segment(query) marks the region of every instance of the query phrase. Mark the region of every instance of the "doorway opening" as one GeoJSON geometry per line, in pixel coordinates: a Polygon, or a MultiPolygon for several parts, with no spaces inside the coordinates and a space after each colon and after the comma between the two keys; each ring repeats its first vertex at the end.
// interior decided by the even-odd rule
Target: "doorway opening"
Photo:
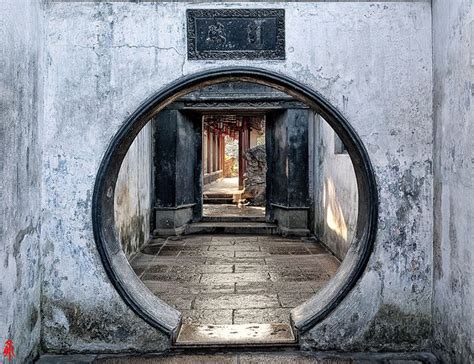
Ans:
{"type": "MultiPolygon", "coordinates": [[[[180,98],[160,112],[150,121],[153,137],[149,159],[154,167],[152,176],[154,191],[151,195],[153,229],[151,238],[144,242],[129,262],[143,282],[158,297],[182,313],[182,324],[175,343],[180,346],[209,345],[275,344],[290,345],[295,344],[296,334],[291,322],[291,311],[311,297],[334,276],[352,238],[357,214],[357,182],[348,154],[337,159],[328,144],[335,143],[335,134],[322,117],[304,103],[285,93],[270,87],[247,82],[229,82],[196,90],[180,98]]],[[[122,169],[118,176],[134,174],[128,166],[122,169]]]]}
{"type": "MultiPolygon", "coordinates": [[[[344,118],[319,95],[292,80],[265,71],[228,69],[211,71],[182,80],[148,102],[132,116],[114,141],[100,170],[94,197],[94,224],[98,247],[109,275],[124,299],[136,313],[156,327],[173,335],[177,346],[262,345],[295,345],[299,333],[326,316],[340,301],[357,280],[366,264],[375,233],[377,199],[373,174],[365,151],[357,136],[344,118]],[[220,214],[214,217],[232,219],[221,226],[204,212],[205,178],[223,172],[222,154],[211,155],[210,162],[203,159],[208,153],[204,143],[206,130],[224,129],[226,125],[216,117],[238,118],[263,117],[265,126],[264,145],[266,157],[264,221],[258,221],[261,230],[242,230],[243,226],[228,226],[234,216],[220,214]],[[133,169],[140,169],[147,153],[140,145],[149,145],[150,191],[140,194],[141,201],[149,200],[147,228],[146,217],[133,225],[128,215],[133,187],[122,187],[120,180],[136,186],[147,177],[133,178],[133,169]],[[248,92],[239,100],[234,91],[252,84],[254,93],[248,92]],[[337,135],[349,153],[334,154],[337,135]],[[199,97],[192,93],[217,90],[213,96],[199,97]],[[222,87],[233,90],[234,94],[226,100],[222,87]],[[142,236],[143,243],[130,236],[142,236]],[[202,223],[211,224],[210,231],[202,223]]],[[[213,150],[221,152],[225,143],[213,141],[213,150]]],[[[137,211],[147,205],[140,203],[137,211]]]]}
{"type": "Polygon", "coordinates": [[[265,200],[266,168],[265,137],[265,114],[251,113],[232,113],[228,111],[223,110],[203,115],[203,221],[215,222],[222,221],[265,221],[265,200]]]}

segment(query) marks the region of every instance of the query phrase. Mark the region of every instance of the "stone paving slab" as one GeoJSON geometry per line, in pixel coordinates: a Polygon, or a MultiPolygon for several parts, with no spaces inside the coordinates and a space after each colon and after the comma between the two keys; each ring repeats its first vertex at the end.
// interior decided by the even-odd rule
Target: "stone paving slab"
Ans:
{"type": "Polygon", "coordinates": [[[176,274],[171,272],[169,273],[145,273],[141,276],[143,280],[167,281],[179,282],[186,283],[192,282],[193,283],[199,283],[201,277],[201,273],[180,274],[176,274]]]}
{"type": "Polygon", "coordinates": [[[169,248],[165,249],[164,247],[160,246],[148,246],[141,251],[145,254],[153,255],[158,254],[162,257],[163,256],[177,256],[180,252],[182,250],[174,250],[169,248]]]}
{"type": "Polygon", "coordinates": [[[290,266],[270,265],[234,265],[234,273],[251,273],[274,272],[297,272],[302,273],[301,269],[297,266],[289,267],[290,266]]]}
{"type": "Polygon", "coordinates": [[[188,310],[192,308],[193,300],[194,302],[194,297],[190,295],[184,295],[168,294],[164,294],[161,298],[167,303],[171,306],[179,310],[184,310],[188,309],[188,310]]]}
{"type": "MultiPolygon", "coordinates": [[[[208,265],[202,264],[200,265],[186,265],[182,266],[178,265],[169,265],[169,271],[178,274],[204,273],[234,273],[234,265],[230,264],[224,265],[208,265]]],[[[148,272],[152,271],[153,267],[148,268],[148,272]]]]}
{"type": "Polygon", "coordinates": [[[309,255],[311,254],[309,250],[305,247],[302,247],[298,245],[297,246],[293,246],[275,247],[269,246],[265,247],[263,246],[262,245],[261,250],[267,253],[267,256],[274,255],[309,255]]]}
{"type": "Polygon", "coordinates": [[[325,282],[322,283],[318,282],[307,281],[303,282],[236,282],[235,289],[236,293],[265,293],[286,292],[291,293],[298,292],[302,293],[306,292],[313,293],[315,292],[313,286],[319,287],[325,284],[325,282]]]}
{"type": "Polygon", "coordinates": [[[211,241],[205,242],[193,241],[185,242],[185,246],[193,246],[205,244],[207,246],[234,246],[235,244],[236,243],[232,240],[228,240],[222,241],[218,240],[216,241],[211,241]]]}
{"type": "Polygon", "coordinates": [[[235,251],[235,257],[242,258],[252,258],[269,257],[271,254],[267,252],[255,251],[235,251]]]}
{"type": "Polygon", "coordinates": [[[285,323],[290,324],[290,310],[285,308],[271,308],[269,309],[240,309],[234,310],[233,315],[233,324],[256,323],[285,323]]]}
{"type": "Polygon", "coordinates": [[[231,283],[227,284],[218,284],[214,285],[210,284],[194,284],[190,283],[186,284],[179,284],[179,285],[174,282],[144,281],[144,283],[153,293],[158,294],[161,298],[161,294],[169,292],[177,294],[186,294],[195,295],[209,293],[213,293],[217,294],[222,293],[235,293],[235,284],[231,283]]]}
{"type": "Polygon", "coordinates": [[[274,254],[269,257],[265,257],[266,264],[282,264],[280,263],[287,264],[311,264],[314,260],[315,257],[319,257],[321,255],[278,255],[274,254]]]}
{"type": "Polygon", "coordinates": [[[223,245],[219,245],[209,246],[208,250],[211,251],[250,251],[248,252],[255,251],[260,251],[260,249],[259,245],[251,245],[247,243],[243,244],[223,245]]]}
{"type": "Polygon", "coordinates": [[[183,316],[182,323],[185,324],[190,324],[198,322],[201,324],[233,324],[233,309],[203,309],[199,310],[193,309],[195,310],[181,310],[183,316]]]}
{"type": "Polygon", "coordinates": [[[174,264],[178,265],[185,264],[205,264],[208,258],[204,257],[196,257],[182,256],[178,257],[162,256],[157,256],[155,260],[151,263],[154,264],[174,264]]]}
{"type": "Polygon", "coordinates": [[[262,272],[260,273],[230,273],[232,274],[226,273],[220,274],[216,273],[202,274],[201,283],[208,284],[227,283],[234,282],[232,283],[241,282],[264,282],[270,280],[270,276],[269,273],[262,272]]]}
{"type": "Polygon", "coordinates": [[[305,249],[310,247],[314,244],[308,244],[303,242],[293,241],[280,241],[276,242],[268,241],[262,241],[264,242],[259,241],[257,246],[260,246],[262,250],[265,249],[272,249],[270,248],[281,249],[287,248],[294,249],[305,249]]]}
{"type": "Polygon", "coordinates": [[[290,282],[303,282],[311,280],[313,280],[308,277],[308,275],[300,271],[296,271],[292,272],[288,272],[270,272],[270,278],[272,281],[279,282],[285,281],[290,282]]]}
{"type": "Polygon", "coordinates": [[[275,307],[279,309],[280,305],[277,294],[204,294],[196,297],[194,304],[194,309],[223,309],[256,308],[268,308],[275,307]]]}
{"type": "Polygon", "coordinates": [[[258,236],[247,236],[227,235],[213,235],[211,241],[216,242],[226,242],[224,241],[231,242],[257,242],[258,240],[258,236]]]}
{"type": "Polygon", "coordinates": [[[329,281],[329,279],[333,276],[327,272],[323,271],[314,271],[316,272],[308,273],[304,273],[308,280],[314,281],[323,280],[329,281]]]}
{"type": "Polygon", "coordinates": [[[231,251],[187,251],[183,250],[178,254],[181,256],[189,256],[219,258],[231,258],[235,256],[235,252],[233,250],[231,251]]]}
{"type": "Polygon", "coordinates": [[[272,242],[302,242],[308,239],[303,238],[291,238],[282,236],[272,235],[260,235],[262,236],[258,236],[258,241],[261,242],[271,241],[272,242]]]}
{"type": "Polygon", "coordinates": [[[206,263],[207,264],[216,264],[220,265],[225,264],[259,264],[263,265],[266,264],[265,260],[262,256],[258,258],[207,258],[206,263]]]}
{"type": "MultiPolygon", "coordinates": [[[[153,265],[149,267],[148,266],[147,273],[164,273],[169,272],[172,266],[170,265],[153,265]]],[[[137,272],[136,269],[135,272],[137,272]]]]}
{"type": "Polygon", "coordinates": [[[281,306],[287,308],[293,308],[303,303],[310,298],[313,294],[311,293],[301,293],[295,294],[283,293],[279,293],[278,296],[281,306]]]}

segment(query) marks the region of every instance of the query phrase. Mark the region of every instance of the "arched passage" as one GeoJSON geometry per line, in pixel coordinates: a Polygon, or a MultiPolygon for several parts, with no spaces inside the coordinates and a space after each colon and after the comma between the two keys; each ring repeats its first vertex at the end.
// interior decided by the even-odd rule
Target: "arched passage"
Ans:
{"type": "Polygon", "coordinates": [[[147,100],[128,118],[112,140],[104,156],[97,175],[93,199],[92,215],[95,240],[103,263],[109,277],[120,295],[133,311],[151,325],[173,336],[180,323],[180,313],[154,296],[137,277],[128,263],[117,237],[114,222],[114,192],[121,163],[134,139],[145,124],[162,109],[183,95],[198,88],[217,83],[233,81],[244,81],[267,85],[285,92],[305,103],[322,116],[334,130],[347,148],[353,164],[356,176],[359,196],[357,225],[354,239],[338,272],[328,285],[307,302],[293,310],[292,316],[295,327],[301,332],[309,328],[326,317],[342,300],[353,287],[364,270],[371,252],[376,233],[378,200],[374,173],[367,153],[360,138],[342,114],[318,93],[294,80],[276,73],[260,69],[238,67],[240,68],[221,68],[191,75],[176,81],[158,92],[147,100]]]}

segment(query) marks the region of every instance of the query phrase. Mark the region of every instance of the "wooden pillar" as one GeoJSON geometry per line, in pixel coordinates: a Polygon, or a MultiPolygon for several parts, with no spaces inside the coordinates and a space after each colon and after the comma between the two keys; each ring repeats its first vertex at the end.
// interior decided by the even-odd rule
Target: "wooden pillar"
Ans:
{"type": "Polygon", "coordinates": [[[218,157],[218,149],[217,140],[217,136],[215,133],[213,136],[213,142],[214,140],[213,147],[213,172],[217,171],[218,169],[217,163],[218,157]]]}
{"type": "Polygon", "coordinates": [[[211,147],[212,149],[211,140],[211,131],[212,130],[208,129],[207,136],[207,144],[206,157],[207,173],[210,173],[212,168],[211,159],[211,147]]]}
{"type": "Polygon", "coordinates": [[[220,157],[221,153],[220,144],[220,136],[218,133],[216,136],[216,170],[220,170],[220,157]]]}
{"type": "Polygon", "coordinates": [[[244,180],[247,167],[247,163],[244,157],[246,152],[250,146],[250,128],[248,125],[246,118],[244,118],[242,127],[239,131],[239,189],[242,189],[244,186],[244,180]]]}
{"type": "Polygon", "coordinates": [[[204,130],[202,138],[202,159],[203,167],[202,174],[207,173],[208,163],[207,158],[208,138],[208,132],[205,130],[204,130]]]}
{"type": "Polygon", "coordinates": [[[221,155],[220,162],[221,166],[220,169],[223,170],[224,170],[225,166],[225,136],[223,135],[220,136],[221,155]]]}
{"type": "Polygon", "coordinates": [[[243,139],[243,132],[240,128],[238,138],[238,181],[239,189],[243,189],[243,147],[242,143],[243,139]]]}

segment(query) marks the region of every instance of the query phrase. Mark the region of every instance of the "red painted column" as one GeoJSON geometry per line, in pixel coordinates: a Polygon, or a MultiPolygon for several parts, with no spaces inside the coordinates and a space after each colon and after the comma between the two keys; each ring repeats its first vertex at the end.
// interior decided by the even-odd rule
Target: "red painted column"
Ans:
{"type": "Polygon", "coordinates": [[[211,131],[212,130],[208,129],[207,134],[207,157],[206,155],[207,161],[207,173],[210,173],[212,170],[211,151],[211,131]]]}
{"type": "Polygon", "coordinates": [[[238,133],[238,172],[239,170],[238,179],[239,189],[243,189],[243,144],[242,146],[243,138],[243,132],[241,128],[238,133]]]}

